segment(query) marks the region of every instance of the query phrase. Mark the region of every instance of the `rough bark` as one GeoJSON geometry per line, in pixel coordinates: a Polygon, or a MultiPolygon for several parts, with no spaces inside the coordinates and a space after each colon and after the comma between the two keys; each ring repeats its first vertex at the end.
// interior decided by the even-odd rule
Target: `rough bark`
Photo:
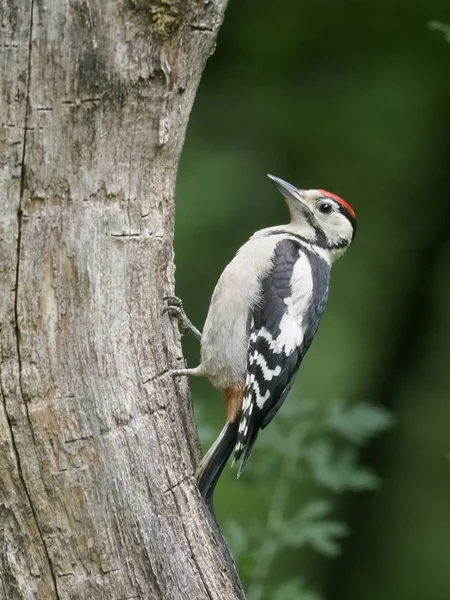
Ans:
{"type": "Polygon", "coordinates": [[[212,50],[227,0],[2,0],[0,7],[1,104],[0,109],[0,336],[0,599],[241,599],[242,593],[225,545],[209,520],[192,475],[200,453],[186,386],[173,381],[167,370],[182,358],[178,333],[168,318],[161,319],[161,297],[173,291],[173,239],[175,177],[189,113],[206,59],[212,50]]]}

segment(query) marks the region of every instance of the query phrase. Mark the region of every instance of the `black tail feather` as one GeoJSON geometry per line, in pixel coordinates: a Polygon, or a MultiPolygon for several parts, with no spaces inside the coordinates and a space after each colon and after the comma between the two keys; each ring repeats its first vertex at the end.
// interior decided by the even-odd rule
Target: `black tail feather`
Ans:
{"type": "Polygon", "coordinates": [[[217,439],[203,458],[197,470],[196,474],[199,490],[207,505],[212,509],[212,502],[214,490],[217,482],[231,454],[236,442],[238,433],[239,421],[228,422],[222,430],[217,439]]]}
{"type": "Polygon", "coordinates": [[[238,479],[244,469],[249,458],[251,454],[259,432],[259,427],[252,427],[251,431],[242,454],[242,456],[240,459],[240,463],[237,475],[238,479]]]}

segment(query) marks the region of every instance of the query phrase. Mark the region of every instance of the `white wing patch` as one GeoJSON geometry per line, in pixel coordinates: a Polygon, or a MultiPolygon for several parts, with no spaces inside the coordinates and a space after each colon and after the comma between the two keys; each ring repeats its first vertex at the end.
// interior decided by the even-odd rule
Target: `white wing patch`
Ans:
{"type": "Polygon", "coordinates": [[[312,298],[313,290],[313,279],[311,265],[305,253],[300,250],[299,257],[294,266],[291,281],[291,287],[292,293],[290,301],[287,305],[287,314],[298,323],[306,312],[312,298]]]}
{"type": "MultiPolygon", "coordinates": [[[[313,281],[312,277],[311,266],[305,254],[300,250],[299,258],[296,262],[292,274],[291,282],[292,296],[284,299],[286,307],[286,311],[281,320],[279,326],[280,332],[276,338],[264,327],[257,331],[252,333],[249,341],[254,342],[260,337],[265,339],[269,344],[270,349],[277,353],[283,352],[288,356],[302,344],[305,331],[302,318],[305,313],[312,298],[313,288],[313,281]]],[[[262,366],[260,360],[264,360],[264,357],[259,358],[254,355],[250,360],[252,365],[256,357],[257,362],[262,366]]],[[[271,380],[273,376],[279,374],[279,371],[268,378],[264,372],[265,379],[271,380]]]]}
{"type": "Polygon", "coordinates": [[[276,339],[278,353],[283,350],[287,357],[302,344],[305,331],[305,325],[303,322],[303,318],[311,301],[313,292],[313,282],[311,266],[304,252],[300,251],[299,258],[296,262],[292,273],[291,284],[292,295],[284,301],[287,308],[286,312],[283,316],[279,325],[280,333],[276,339]]]}

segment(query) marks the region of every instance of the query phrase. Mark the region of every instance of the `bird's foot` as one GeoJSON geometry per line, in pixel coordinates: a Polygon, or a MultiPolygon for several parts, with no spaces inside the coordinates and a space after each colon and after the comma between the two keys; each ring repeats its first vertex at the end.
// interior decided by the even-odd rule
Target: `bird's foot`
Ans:
{"type": "Polygon", "coordinates": [[[163,297],[163,299],[167,304],[163,310],[163,314],[168,313],[170,316],[175,317],[183,329],[190,332],[198,341],[201,341],[201,332],[195,327],[187,316],[183,308],[181,299],[176,296],[170,295],[163,297]]]}
{"type": "Polygon", "coordinates": [[[191,369],[185,368],[187,369],[171,369],[169,372],[172,377],[176,377],[187,376],[191,375],[191,373],[192,369],[191,369]]]}

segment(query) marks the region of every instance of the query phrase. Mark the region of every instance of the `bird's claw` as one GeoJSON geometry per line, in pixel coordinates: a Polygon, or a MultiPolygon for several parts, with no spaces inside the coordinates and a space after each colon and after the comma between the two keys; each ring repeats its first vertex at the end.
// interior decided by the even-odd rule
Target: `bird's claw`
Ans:
{"type": "Polygon", "coordinates": [[[167,295],[163,297],[164,302],[168,302],[169,306],[178,307],[178,308],[182,308],[182,300],[178,297],[174,295],[167,295]]]}
{"type": "Polygon", "coordinates": [[[176,306],[173,306],[169,305],[164,308],[162,312],[163,315],[167,313],[168,313],[172,316],[177,317],[181,317],[184,313],[184,311],[180,308],[176,306]]]}
{"type": "Polygon", "coordinates": [[[163,296],[163,300],[169,304],[163,309],[162,314],[168,313],[172,316],[176,317],[180,320],[185,313],[182,307],[182,303],[181,299],[176,296],[172,295],[163,296]]]}
{"type": "Polygon", "coordinates": [[[183,306],[181,299],[176,296],[172,295],[164,296],[163,300],[169,304],[163,308],[162,315],[167,313],[171,316],[177,319],[182,328],[192,333],[196,339],[201,340],[201,333],[191,322],[184,311],[183,306]]]}

